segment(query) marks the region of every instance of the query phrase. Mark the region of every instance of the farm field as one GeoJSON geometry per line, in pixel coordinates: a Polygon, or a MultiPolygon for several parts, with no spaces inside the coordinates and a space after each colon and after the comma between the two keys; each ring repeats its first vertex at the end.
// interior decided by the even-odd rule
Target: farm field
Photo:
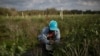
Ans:
{"type": "Polygon", "coordinates": [[[41,52],[39,48],[38,47],[38,42],[37,37],[40,33],[43,27],[47,26],[49,21],[52,20],[56,20],[58,23],[58,27],[60,28],[61,34],[61,44],[53,46],[55,47],[55,49],[53,55],[56,56],[100,56],[100,15],[86,15],[82,14],[84,15],[64,15],[63,19],[59,18],[61,17],[57,15],[52,15],[47,18],[44,16],[38,16],[22,17],[20,16],[16,17],[0,16],[0,56],[25,56],[24,52],[25,53],[27,53],[27,51],[31,53],[32,55],[29,56],[35,55],[33,56],[41,56],[41,52]],[[35,54],[32,54],[33,53],[35,54]]]}

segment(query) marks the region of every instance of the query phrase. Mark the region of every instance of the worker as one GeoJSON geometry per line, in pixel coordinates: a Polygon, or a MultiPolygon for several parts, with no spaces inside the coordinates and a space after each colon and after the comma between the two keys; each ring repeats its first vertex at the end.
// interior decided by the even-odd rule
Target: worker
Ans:
{"type": "Polygon", "coordinates": [[[49,25],[43,28],[41,34],[39,34],[38,39],[41,44],[42,50],[43,53],[45,53],[41,56],[54,56],[51,54],[47,54],[49,53],[53,53],[53,49],[52,45],[55,44],[59,44],[60,40],[60,30],[59,30],[57,21],[53,20],[52,19],[49,23],[49,25]]]}

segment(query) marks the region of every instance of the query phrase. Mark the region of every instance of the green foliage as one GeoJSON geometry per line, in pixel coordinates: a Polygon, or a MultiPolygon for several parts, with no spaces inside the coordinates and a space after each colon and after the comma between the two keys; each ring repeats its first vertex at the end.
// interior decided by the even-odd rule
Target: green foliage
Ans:
{"type": "MultiPolygon", "coordinates": [[[[38,44],[37,37],[40,33],[43,27],[48,25],[49,21],[53,19],[58,21],[58,27],[60,28],[61,34],[61,44],[59,45],[54,45],[55,50],[54,51],[53,55],[56,56],[100,56],[100,29],[99,31],[100,27],[100,19],[99,15],[68,15],[64,16],[64,18],[62,21],[59,16],[55,15],[51,16],[50,15],[49,19],[45,19],[45,17],[44,16],[39,18],[40,17],[35,16],[26,18],[20,17],[7,17],[9,18],[4,17],[0,17],[0,56],[20,56],[24,53],[27,52],[28,49],[37,50],[35,51],[34,51],[36,55],[40,54],[40,49],[36,46],[38,44]]],[[[42,55],[38,55],[40,56],[42,55]]]]}

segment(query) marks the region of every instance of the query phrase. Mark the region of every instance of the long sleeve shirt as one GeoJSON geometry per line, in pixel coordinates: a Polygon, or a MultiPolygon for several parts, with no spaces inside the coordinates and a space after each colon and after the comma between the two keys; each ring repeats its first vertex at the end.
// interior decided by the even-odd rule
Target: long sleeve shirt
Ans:
{"type": "MultiPolygon", "coordinates": [[[[48,33],[49,29],[49,27],[44,27],[46,28],[43,28],[41,33],[38,37],[39,40],[46,44],[49,44],[49,40],[47,38],[48,33]]],[[[60,41],[60,30],[58,29],[54,32],[55,34],[55,43],[59,43],[60,41]]]]}

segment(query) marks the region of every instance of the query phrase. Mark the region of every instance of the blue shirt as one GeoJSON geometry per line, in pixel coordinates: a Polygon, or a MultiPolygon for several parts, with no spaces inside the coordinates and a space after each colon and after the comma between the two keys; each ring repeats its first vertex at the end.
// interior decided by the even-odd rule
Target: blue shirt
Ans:
{"type": "MultiPolygon", "coordinates": [[[[49,29],[49,27],[45,27],[43,28],[41,33],[38,37],[39,40],[46,44],[49,44],[49,39],[48,41],[47,36],[49,29]]],[[[60,41],[60,30],[58,28],[55,32],[55,43],[59,43],[60,41]]]]}

